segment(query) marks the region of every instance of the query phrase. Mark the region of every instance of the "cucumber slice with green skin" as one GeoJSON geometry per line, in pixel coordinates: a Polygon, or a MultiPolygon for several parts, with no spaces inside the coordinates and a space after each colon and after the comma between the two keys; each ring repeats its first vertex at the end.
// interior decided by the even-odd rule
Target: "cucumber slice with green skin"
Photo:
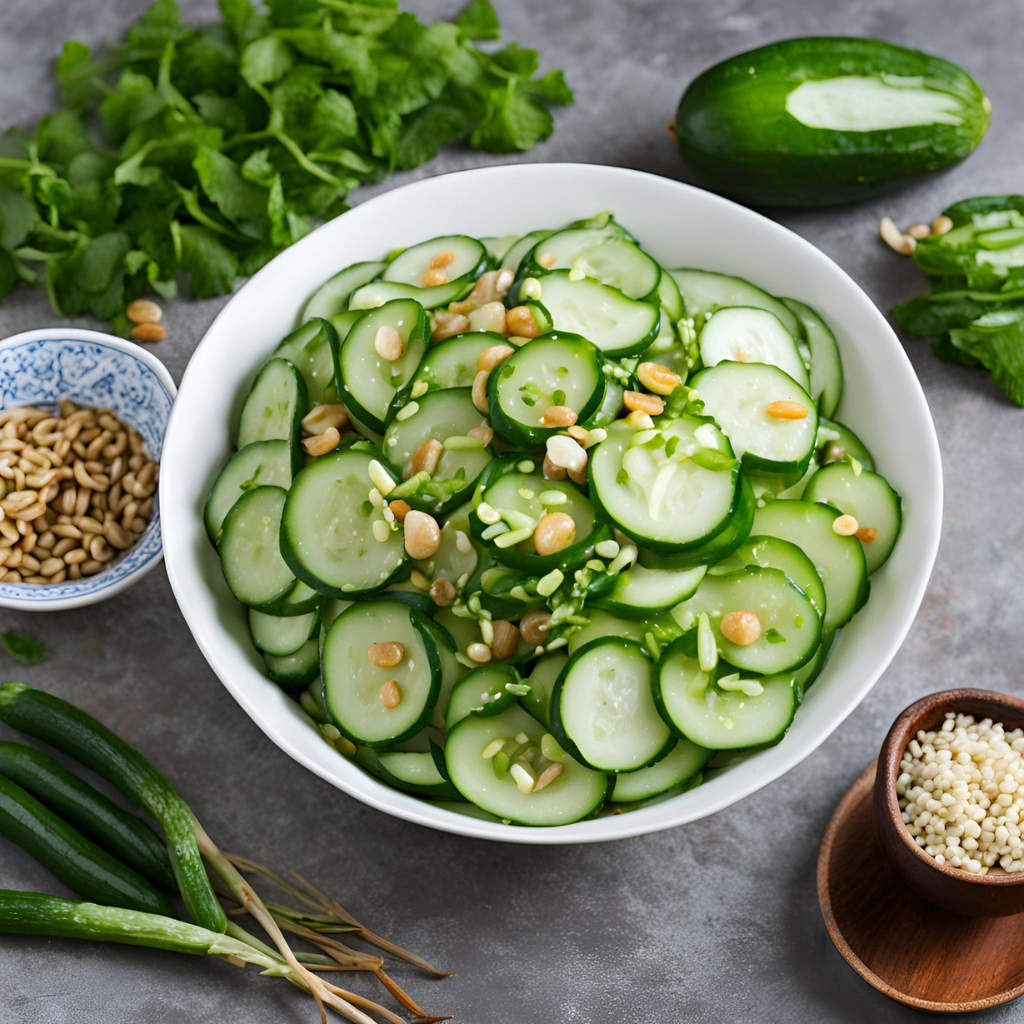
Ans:
{"type": "Polygon", "coordinates": [[[479,240],[485,247],[492,263],[495,267],[502,267],[504,257],[519,240],[519,236],[514,234],[498,237],[481,237],[479,240]]]}
{"type": "Polygon", "coordinates": [[[799,336],[801,328],[799,319],[783,302],[742,278],[701,270],[688,268],[668,271],[680,290],[688,316],[695,319],[698,329],[710,314],[723,308],[738,306],[758,308],[773,313],[794,337],[799,336]]]}
{"type": "Polygon", "coordinates": [[[468,672],[458,681],[451,693],[445,717],[445,728],[450,729],[469,714],[474,713],[485,716],[499,714],[516,702],[516,693],[507,688],[508,684],[517,684],[520,679],[512,668],[501,665],[485,665],[468,672]]]}
{"type": "Polygon", "coordinates": [[[528,276],[524,273],[520,273],[521,264],[539,242],[556,232],[547,229],[532,231],[518,239],[507,251],[501,261],[501,269],[510,269],[516,272],[517,279],[528,276]]]}
{"type": "Polygon", "coordinates": [[[674,323],[687,316],[687,310],[678,284],[670,271],[663,268],[658,285],[658,300],[663,309],[668,315],[662,318],[674,323]]]}
{"type": "Polygon", "coordinates": [[[274,352],[274,357],[289,360],[299,371],[306,383],[309,406],[338,402],[338,394],[335,381],[336,352],[339,344],[338,335],[333,325],[329,320],[317,318],[309,320],[282,341],[274,352]]]}
{"type": "Polygon", "coordinates": [[[661,714],[681,738],[710,750],[731,750],[753,748],[780,741],[790,726],[798,705],[798,688],[791,675],[765,677],[757,681],[764,691],[752,698],[741,691],[725,691],[712,682],[710,674],[702,671],[696,658],[695,641],[691,632],[682,636],[664,650],[654,672],[653,693],[661,714]]]}
{"type": "Polygon", "coordinates": [[[248,615],[250,633],[254,644],[262,653],[277,657],[284,657],[295,653],[318,631],[319,615],[317,611],[295,616],[282,616],[270,615],[250,609],[248,615]]]}
{"type": "Polygon", "coordinates": [[[529,693],[519,695],[519,703],[532,717],[549,729],[551,728],[551,697],[560,674],[568,661],[568,655],[556,652],[542,656],[537,660],[530,675],[524,680],[530,687],[529,693]]]}
{"type": "Polygon", "coordinates": [[[293,364],[284,359],[272,358],[261,369],[243,406],[238,433],[238,449],[255,442],[279,439],[287,442],[291,448],[293,472],[297,472],[303,462],[300,444],[302,432],[301,421],[309,409],[308,391],[301,374],[293,364]]]}
{"type": "Polygon", "coordinates": [[[732,554],[709,569],[710,574],[718,576],[732,574],[748,566],[758,566],[779,569],[806,595],[822,618],[826,612],[827,604],[825,588],[812,561],[796,544],[775,537],[761,536],[752,536],[732,554]]]}
{"type": "Polygon", "coordinates": [[[508,771],[497,777],[492,761],[481,756],[483,750],[495,739],[513,737],[522,731],[534,745],[539,746],[546,729],[519,707],[513,705],[497,716],[469,715],[456,725],[447,736],[444,751],[446,766],[450,779],[466,800],[504,820],[530,826],[550,826],[568,824],[594,815],[604,803],[610,787],[608,777],[582,765],[568,754],[563,755],[563,774],[539,792],[523,793],[508,771]]]}
{"type": "Polygon", "coordinates": [[[605,376],[605,390],[601,406],[584,425],[588,428],[599,427],[605,427],[618,418],[624,407],[624,393],[625,389],[621,383],[610,377],[605,376]]]}
{"type": "Polygon", "coordinates": [[[900,497],[882,476],[863,469],[858,475],[848,463],[836,463],[823,468],[812,477],[805,490],[804,500],[810,502],[822,502],[854,517],[861,528],[874,528],[878,533],[872,541],[861,540],[866,562],[867,571],[870,575],[887,560],[894,547],[900,531],[902,517],[900,497]]]}
{"type": "Polygon", "coordinates": [[[469,594],[479,591],[482,605],[496,619],[516,620],[524,613],[544,606],[545,600],[537,591],[538,577],[527,575],[519,571],[502,566],[491,566],[480,573],[467,584],[465,589],[469,594]]]}
{"type": "Polygon", "coordinates": [[[771,567],[748,566],[732,574],[706,576],[694,597],[674,608],[671,615],[684,630],[692,628],[701,612],[707,615],[718,650],[727,662],[742,671],[769,674],[791,671],[808,662],[818,648],[821,637],[821,618],[808,598],[782,570],[771,567]],[[723,617],[733,611],[748,611],[756,614],[761,626],[761,635],[750,644],[742,646],[728,640],[722,634],[720,626],[723,617]]]}
{"type": "Polygon", "coordinates": [[[356,290],[379,277],[388,264],[381,262],[358,262],[347,267],[324,283],[311,297],[302,314],[303,321],[316,317],[329,318],[348,310],[350,297],[356,290]]]}
{"type": "Polygon", "coordinates": [[[537,244],[524,262],[523,274],[538,277],[554,269],[580,269],[590,278],[612,287],[633,299],[651,300],[656,297],[661,273],[660,265],[631,241],[622,237],[618,230],[606,227],[593,229],[566,229],[549,236],[537,244]]]}
{"type": "Polygon", "coordinates": [[[351,407],[360,421],[376,433],[383,433],[388,407],[395,396],[411,379],[419,365],[426,347],[428,326],[422,308],[413,300],[397,299],[369,311],[354,324],[341,348],[338,364],[338,378],[341,382],[341,396],[346,405],[351,407]],[[387,325],[398,331],[404,344],[403,354],[395,361],[385,360],[376,351],[375,338],[378,331],[387,325]]]}
{"type": "Polygon", "coordinates": [[[288,690],[304,689],[320,674],[320,653],[318,639],[314,637],[306,641],[304,645],[297,651],[285,656],[275,656],[264,652],[263,657],[269,678],[288,690]]]}
{"type": "Polygon", "coordinates": [[[618,290],[591,278],[572,279],[568,270],[557,270],[544,274],[540,280],[542,292],[540,300],[554,330],[560,333],[580,335],[589,340],[607,356],[618,357],[643,352],[658,336],[661,313],[657,304],[629,298],[618,290]]]}
{"type": "Polygon", "coordinates": [[[648,627],[647,623],[636,620],[626,620],[599,609],[594,609],[588,613],[589,623],[570,635],[567,650],[570,657],[594,640],[607,636],[616,637],[642,642],[648,627]]]}
{"type": "Polygon", "coordinates": [[[460,800],[460,794],[439,770],[431,752],[387,751],[379,752],[367,747],[359,746],[354,759],[365,769],[389,785],[396,789],[432,799],[460,800]]]}
{"type": "Polygon", "coordinates": [[[548,427],[543,424],[544,414],[553,406],[566,407],[576,412],[576,421],[585,421],[597,414],[602,405],[605,390],[604,359],[601,352],[585,338],[562,333],[550,333],[536,338],[516,351],[487,377],[487,394],[492,425],[507,440],[524,448],[539,446],[565,427],[548,427]]]}
{"type": "Polygon", "coordinates": [[[707,763],[714,757],[715,751],[706,749],[685,739],[679,739],[667,755],[654,765],[634,771],[617,775],[609,800],[614,803],[633,803],[652,798],[681,785],[696,776],[707,763]]]}
{"type": "Polygon", "coordinates": [[[478,362],[481,354],[488,349],[497,345],[508,345],[507,339],[495,332],[483,331],[453,336],[429,348],[411,381],[412,388],[420,381],[424,382],[429,390],[472,387],[479,369],[478,362]]]}
{"type": "MultiPolygon", "coordinates": [[[[364,313],[364,310],[347,310],[347,311],[336,314],[329,318],[329,321],[334,328],[339,340],[338,348],[340,348],[352,327],[364,313]]],[[[337,363],[335,363],[335,374],[337,371],[337,363]]]]}
{"type": "Polygon", "coordinates": [[[231,508],[242,495],[256,486],[274,486],[288,489],[292,479],[292,447],[289,441],[279,440],[254,442],[235,453],[224,467],[214,484],[204,509],[204,524],[212,543],[217,544],[224,519],[231,508]]]}
{"type": "Polygon", "coordinates": [[[488,466],[477,485],[473,499],[475,513],[469,517],[473,537],[486,547],[499,563],[532,575],[542,575],[556,568],[564,570],[575,566],[593,556],[594,545],[609,532],[597,516],[589,500],[572,483],[565,481],[547,481],[539,472],[522,472],[518,467],[523,460],[514,455],[495,459],[488,466]],[[568,547],[549,555],[538,555],[533,544],[533,530],[547,511],[559,511],[571,516],[575,524],[575,542],[568,547]],[[501,546],[502,533],[486,536],[489,525],[479,517],[482,502],[501,513],[512,535],[528,530],[529,534],[510,546],[501,546]],[[565,497],[559,504],[544,504],[556,491],[565,497]]]}
{"type": "Polygon", "coordinates": [[[610,594],[587,603],[622,618],[643,620],[669,610],[676,605],[692,596],[697,590],[707,570],[704,566],[682,569],[653,569],[636,564],[629,569],[621,572],[616,576],[614,586],[610,594]]]}
{"type": "Polygon", "coordinates": [[[218,551],[226,581],[233,595],[242,603],[258,610],[265,610],[286,595],[294,585],[295,577],[282,556],[279,543],[282,514],[288,493],[280,487],[263,486],[254,488],[238,499],[224,520],[218,551]]]}
{"type": "Polygon", "coordinates": [[[773,313],[754,307],[734,306],[719,310],[707,319],[700,333],[700,357],[706,367],[712,367],[723,361],[774,365],[786,373],[806,392],[810,386],[809,377],[794,336],[773,313]]]}
{"type": "Polygon", "coordinates": [[[866,470],[875,471],[875,465],[873,457],[861,440],[850,428],[838,422],[821,416],[819,420],[819,431],[823,429],[833,432],[838,437],[831,443],[844,449],[845,456],[855,458],[866,470]]]}
{"type": "Polygon", "coordinates": [[[350,600],[383,588],[393,581],[405,568],[406,556],[401,531],[390,532],[383,542],[376,540],[371,527],[375,520],[383,521],[383,515],[367,500],[372,484],[368,469],[375,454],[357,449],[345,449],[319,458],[297,475],[288,494],[281,523],[281,551],[289,567],[297,578],[325,596],[350,600]]]}
{"type": "Polygon", "coordinates": [[[827,605],[822,625],[823,632],[830,633],[847,623],[867,600],[869,589],[863,546],[855,537],[839,536],[833,529],[833,523],[840,514],[838,510],[824,504],[792,500],[775,500],[757,509],[754,516],[753,533],[787,540],[801,548],[814,564],[825,588],[827,605]]]}
{"type": "Polygon", "coordinates": [[[750,536],[756,505],[756,500],[750,480],[741,473],[736,496],[733,515],[724,530],[708,541],[695,548],[671,554],[656,553],[661,565],[667,567],[682,568],[714,564],[730,555],[750,536]]]}
{"type": "Polygon", "coordinates": [[[783,302],[800,320],[810,352],[810,394],[817,404],[820,415],[826,417],[833,416],[843,394],[843,368],[838,344],[832,331],[820,315],[811,307],[794,299],[782,298],[783,302]]]}
{"type": "MultiPolygon", "coordinates": [[[[704,412],[711,416],[729,439],[735,455],[741,459],[744,470],[752,473],[802,476],[806,471],[816,446],[818,426],[816,407],[808,394],[787,373],[775,366],[764,363],[721,362],[696,375],[691,382],[704,404],[704,412]],[[787,419],[770,415],[766,408],[772,403],[780,401],[795,403],[807,411],[802,419],[787,419]]],[[[721,314],[716,314],[705,330],[711,329],[721,314]]]]}
{"type": "Polygon", "coordinates": [[[442,672],[441,661],[429,620],[414,608],[397,602],[381,600],[354,604],[335,619],[327,633],[322,656],[322,670],[327,708],[335,725],[352,742],[373,748],[388,746],[410,738],[427,724],[440,691],[442,672]],[[404,646],[404,656],[399,664],[385,669],[374,665],[367,658],[368,649],[374,642],[398,642],[404,646]],[[380,700],[382,686],[391,679],[398,684],[402,696],[399,705],[386,708],[380,700]]]}
{"type": "Polygon", "coordinates": [[[727,439],[711,420],[687,416],[657,421],[658,434],[637,430],[623,422],[609,425],[607,438],[589,451],[588,476],[592,500],[615,525],[638,543],[658,552],[673,553],[696,549],[724,531],[736,511],[739,470],[727,439]],[[691,457],[709,448],[732,463],[724,470],[703,469],[691,457]]]}
{"type": "Polygon", "coordinates": [[[816,206],[852,201],[895,188],[910,180],[951,166],[971,154],[988,127],[991,106],[977,82],[954,64],[913,50],[868,38],[812,37],[787,40],[739,54],[704,71],[688,86],[680,102],[675,121],[680,153],[695,173],[711,188],[749,205],[816,206]]]}
{"type": "Polygon", "coordinates": [[[477,278],[488,268],[489,258],[486,247],[478,239],[463,235],[449,235],[431,239],[405,249],[388,263],[382,275],[383,281],[419,287],[424,287],[423,279],[428,270],[434,269],[431,265],[431,261],[451,259],[441,270],[450,282],[462,278],[477,278]]]}
{"type": "MultiPolygon", "coordinates": [[[[430,719],[430,726],[438,730],[444,730],[445,718],[451,694],[458,682],[469,670],[458,661],[456,655],[460,648],[456,639],[441,621],[427,619],[441,662],[441,686],[430,719]]],[[[457,620],[469,622],[477,632],[476,620],[457,620]]],[[[435,607],[433,614],[437,615],[439,610],[435,607]]],[[[465,650],[468,642],[460,649],[465,650]]]]}
{"type": "Polygon", "coordinates": [[[413,493],[402,495],[413,508],[439,514],[469,499],[477,480],[493,457],[492,450],[479,439],[468,437],[468,431],[479,427],[487,421],[472,402],[471,388],[451,388],[425,394],[414,400],[396,399],[389,413],[388,426],[384,434],[383,449],[390,463],[401,469],[405,479],[412,475],[411,461],[418,449],[429,440],[436,440],[445,446],[431,478],[413,493]],[[478,447],[455,447],[480,443],[478,447]]]}
{"type": "Polygon", "coordinates": [[[431,310],[446,307],[453,301],[458,301],[471,291],[474,283],[473,278],[457,278],[445,284],[429,287],[417,287],[412,285],[386,281],[375,281],[365,285],[355,291],[349,301],[349,310],[367,310],[376,308],[396,300],[413,300],[426,310],[431,310]]]}
{"type": "Polygon", "coordinates": [[[612,773],[633,771],[655,763],[665,756],[674,744],[674,737],[658,712],[651,691],[652,664],[644,648],[634,641],[615,637],[603,637],[590,642],[574,653],[559,676],[551,701],[552,729],[558,741],[578,759],[596,770],[612,773]]]}
{"type": "Polygon", "coordinates": [[[268,614],[284,617],[307,614],[320,608],[324,602],[324,596],[316,591],[300,580],[295,580],[293,586],[282,598],[267,605],[262,610],[268,614]]]}

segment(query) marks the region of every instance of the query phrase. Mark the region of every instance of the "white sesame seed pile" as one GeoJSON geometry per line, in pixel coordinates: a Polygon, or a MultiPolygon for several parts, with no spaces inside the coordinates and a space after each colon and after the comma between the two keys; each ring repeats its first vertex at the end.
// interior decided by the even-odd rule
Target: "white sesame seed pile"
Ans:
{"type": "Polygon", "coordinates": [[[919,732],[904,752],[896,785],[903,821],[919,846],[937,861],[983,875],[997,865],[1008,873],[1024,871],[1024,841],[1021,820],[1024,809],[1024,730],[1005,731],[1003,725],[986,718],[977,723],[971,715],[948,713],[939,731],[919,732]]]}

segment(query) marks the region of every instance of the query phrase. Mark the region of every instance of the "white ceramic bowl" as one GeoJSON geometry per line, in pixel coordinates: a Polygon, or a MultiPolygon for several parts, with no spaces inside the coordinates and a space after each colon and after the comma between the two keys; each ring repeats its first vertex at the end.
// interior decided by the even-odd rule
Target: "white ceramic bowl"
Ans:
{"type": "MultiPolygon", "coordinates": [[[[29,331],[0,341],[0,409],[30,404],[53,409],[63,397],[83,405],[112,409],[118,418],[139,430],[151,455],[158,459],[176,390],[170,374],[159,360],[136,344],[103,333],[67,327],[29,331]]],[[[105,600],[127,589],[158,564],[162,556],[159,500],[154,503],[154,512],[138,542],[96,575],[50,585],[0,583],[0,607],[29,611],[55,611],[84,606],[105,600]]]]}
{"type": "Polygon", "coordinates": [[[591,842],[633,836],[694,821],[724,808],[773,781],[809,755],[861,701],[897,652],[920,604],[938,547],[942,502],[941,468],[936,436],[923,392],[897,338],[869,298],[839,267],[809,243],[770,220],[708,192],[646,173],[594,165],[528,164],[455,173],[420,181],[374,198],[315,231],[268,264],[229,302],[197,349],[186,372],[165,441],[161,479],[167,569],[177,600],[204,654],[224,684],[263,731],[288,754],[325,779],[371,806],[411,821],[470,836],[525,843],[591,842]],[[386,787],[325,744],[297,704],[266,679],[249,640],[243,610],[232,600],[202,525],[204,497],[228,455],[240,406],[260,364],[293,326],[308,296],[323,280],[353,261],[375,259],[393,247],[442,234],[503,235],[566,222],[610,209],[654,257],[669,267],[693,266],[744,276],[775,294],[792,296],[816,306],[835,330],[845,362],[846,391],[838,416],[859,434],[903,499],[903,532],[889,562],[873,576],[871,600],[844,631],[829,665],[809,692],[787,737],[779,744],[712,773],[700,787],[640,810],[546,829],[502,825],[456,813],[386,787]]]}

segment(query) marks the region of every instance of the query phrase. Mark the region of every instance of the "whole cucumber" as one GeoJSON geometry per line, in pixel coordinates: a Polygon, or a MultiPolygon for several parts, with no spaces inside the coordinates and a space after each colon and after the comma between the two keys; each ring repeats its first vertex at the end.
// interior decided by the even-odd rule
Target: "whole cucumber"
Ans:
{"type": "Polygon", "coordinates": [[[868,38],[808,37],[779,42],[740,54],[707,69],[690,84],[680,101],[675,124],[679,150],[691,169],[711,188],[748,204],[777,206],[818,206],[857,200],[951,166],[969,156],[983,138],[992,106],[977,82],[954,64],[915,50],[868,38]]]}

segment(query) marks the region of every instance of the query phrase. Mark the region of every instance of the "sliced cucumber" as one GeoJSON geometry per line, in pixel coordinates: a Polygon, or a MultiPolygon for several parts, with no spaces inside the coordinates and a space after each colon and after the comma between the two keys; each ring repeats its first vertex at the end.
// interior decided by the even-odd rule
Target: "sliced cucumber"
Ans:
{"type": "Polygon", "coordinates": [[[618,290],[590,278],[574,280],[568,271],[561,270],[544,274],[540,281],[542,292],[540,300],[554,330],[583,336],[608,356],[617,357],[643,352],[658,335],[660,323],[660,308],[655,304],[629,298],[618,290]]]}
{"type": "Polygon", "coordinates": [[[309,320],[282,341],[274,352],[274,357],[288,360],[299,370],[306,384],[308,395],[308,403],[312,406],[339,401],[334,377],[339,340],[334,325],[327,319],[314,318],[309,320]]]}
{"type": "MultiPolygon", "coordinates": [[[[438,621],[427,620],[440,657],[442,673],[440,689],[430,719],[430,727],[443,731],[450,696],[461,677],[467,673],[467,668],[459,662],[456,656],[460,648],[455,638],[441,621],[438,614],[438,621]]],[[[470,622],[475,628],[475,620],[457,620],[470,622]]],[[[441,609],[444,613],[449,609],[441,609]]]]}
{"type": "Polygon", "coordinates": [[[413,389],[420,380],[431,390],[471,387],[479,370],[478,363],[481,353],[496,345],[508,345],[507,339],[493,331],[471,332],[446,339],[428,349],[411,382],[413,389]]]}
{"type": "Polygon", "coordinates": [[[607,612],[598,609],[586,610],[589,623],[570,635],[567,650],[570,656],[595,639],[608,636],[625,638],[639,642],[643,640],[647,627],[645,623],[635,620],[621,619],[607,612]]]}
{"type": "Polygon", "coordinates": [[[400,399],[393,404],[384,438],[383,449],[389,461],[402,470],[403,477],[408,478],[413,474],[412,459],[422,445],[433,439],[445,446],[433,474],[413,492],[402,490],[402,497],[413,507],[433,513],[441,513],[467,500],[478,478],[494,455],[482,438],[469,437],[467,432],[487,423],[472,401],[471,388],[450,388],[427,393],[403,404],[400,399]]]}
{"type": "Polygon", "coordinates": [[[354,291],[377,278],[388,264],[382,262],[358,262],[347,267],[324,283],[313,295],[308,302],[302,314],[303,321],[316,317],[329,318],[348,310],[350,297],[354,291]]]}
{"type": "Polygon", "coordinates": [[[499,714],[516,701],[516,695],[507,685],[518,683],[518,676],[510,666],[499,665],[485,665],[470,671],[461,677],[451,692],[445,717],[445,728],[450,729],[469,714],[492,715],[499,714]]]}
{"type": "Polygon", "coordinates": [[[264,366],[257,377],[242,409],[237,443],[240,449],[254,442],[278,439],[288,442],[292,451],[294,472],[301,466],[301,421],[309,409],[308,393],[302,376],[293,364],[284,359],[272,358],[264,366]]]}
{"type": "Polygon", "coordinates": [[[672,615],[684,630],[690,629],[702,614],[707,615],[717,648],[726,661],[740,670],[766,674],[775,674],[796,669],[811,659],[819,645],[821,637],[821,619],[808,597],[778,568],[748,566],[730,575],[706,575],[694,596],[674,609],[672,615]],[[721,632],[721,621],[726,614],[740,611],[753,612],[760,624],[761,634],[752,642],[742,646],[729,640],[721,632]]]}
{"type": "Polygon", "coordinates": [[[757,681],[763,692],[751,697],[741,691],[722,690],[699,665],[692,634],[685,634],[665,649],[655,669],[653,688],[656,701],[662,714],[679,736],[710,750],[727,750],[757,747],[779,741],[791,725],[798,704],[798,688],[791,676],[771,676],[757,681]]]}
{"type": "Polygon", "coordinates": [[[623,618],[645,620],[649,617],[669,610],[695,593],[706,571],[706,566],[680,569],[653,569],[636,564],[629,569],[621,572],[616,577],[614,586],[608,595],[587,603],[623,618]]]}
{"type": "MultiPolygon", "coordinates": [[[[810,397],[787,373],[775,366],[761,363],[723,362],[696,375],[690,384],[699,392],[706,413],[712,416],[727,436],[737,457],[741,459],[744,468],[751,473],[802,476],[809,464],[816,445],[818,422],[816,408],[810,397]],[[780,401],[805,412],[802,418],[789,418],[769,413],[780,401]]],[[[712,329],[719,314],[715,315],[707,329],[712,329]]]]}
{"type": "Polygon", "coordinates": [[[566,424],[547,426],[544,421],[545,414],[553,407],[568,408],[576,414],[575,421],[586,421],[598,412],[604,399],[605,377],[602,368],[604,360],[600,351],[585,338],[562,333],[551,333],[536,338],[516,351],[489,375],[487,387],[490,416],[495,429],[510,442],[526,448],[545,443],[546,438],[565,429],[566,424]]]}
{"type": "Polygon", "coordinates": [[[296,651],[288,655],[275,656],[265,652],[263,656],[268,675],[271,680],[290,690],[302,689],[309,685],[320,673],[319,641],[315,637],[309,639],[296,651]]]}
{"type": "Polygon", "coordinates": [[[431,239],[405,249],[388,263],[382,275],[384,281],[419,287],[428,286],[424,279],[428,271],[435,270],[445,275],[449,282],[467,278],[476,278],[487,269],[489,259],[486,247],[479,240],[463,235],[450,235],[431,239]]]}
{"type": "Polygon", "coordinates": [[[800,336],[800,322],[794,313],[778,299],[742,278],[697,269],[681,269],[669,272],[679,288],[684,301],[687,315],[695,319],[699,329],[710,313],[723,308],[737,306],[760,308],[772,313],[778,318],[793,337],[800,336]]]}
{"type": "Polygon", "coordinates": [[[269,615],[250,608],[248,616],[250,633],[254,644],[263,653],[278,657],[284,657],[295,653],[317,632],[319,616],[317,611],[309,612],[302,615],[288,616],[269,615]]]}
{"type": "Polygon", "coordinates": [[[652,798],[680,786],[697,775],[716,753],[684,739],[679,739],[668,754],[655,764],[635,771],[616,775],[609,801],[617,803],[633,803],[652,798]]]}
{"type": "Polygon", "coordinates": [[[551,697],[560,674],[569,658],[564,654],[556,652],[545,655],[537,660],[530,675],[524,680],[530,687],[529,693],[519,695],[519,703],[529,714],[547,728],[551,729],[551,697]]]}
{"type": "Polygon", "coordinates": [[[796,544],[775,537],[761,536],[752,536],[728,557],[711,567],[710,573],[714,575],[727,575],[748,566],[770,567],[783,571],[809,599],[822,618],[827,608],[825,588],[812,561],[796,544]]]}
{"type": "Polygon", "coordinates": [[[687,310],[678,283],[669,271],[662,269],[658,287],[658,300],[664,311],[668,316],[662,319],[675,323],[687,316],[687,310]]]}
{"type": "Polygon", "coordinates": [[[300,580],[296,580],[291,588],[282,598],[263,609],[268,613],[284,617],[307,614],[320,608],[324,602],[324,596],[316,591],[300,580]]]}
{"type": "Polygon", "coordinates": [[[539,242],[555,233],[551,230],[537,230],[528,233],[517,240],[506,252],[501,261],[501,268],[515,270],[517,278],[527,276],[518,272],[523,261],[539,242]]]}
{"type": "Polygon", "coordinates": [[[825,588],[827,605],[822,624],[823,632],[830,633],[844,625],[867,600],[869,587],[863,547],[855,537],[839,536],[833,529],[833,523],[840,513],[827,505],[795,500],[775,500],[756,510],[752,532],[757,535],[767,535],[790,541],[802,549],[813,562],[825,588]]]}
{"type": "Polygon", "coordinates": [[[711,421],[683,415],[675,419],[659,420],[657,432],[636,430],[627,424],[615,422],[608,429],[608,437],[590,451],[588,474],[592,497],[619,529],[639,543],[654,550],[671,553],[700,547],[726,529],[737,508],[739,473],[736,463],[721,471],[700,467],[691,456],[709,447],[727,460],[733,456],[727,439],[711,421]]]}
{"type": "Polygon", "coordinates": [[[401,572],[406,560],[401,531],[389,532],[383,542],[375,539],[373,521],[384,521],[381,511],[369,503],[368,496],[372,486],[369,468],[374,459],[373,453],[357,449],[345,449],[319,458],[297,475],[288,494],[281,525],[281,550],[294,575],[324,596],[349,599],[383,588],[401,572]]]}
{"type": "Polygon", "coordinates": [[[854,517],[860,527],[857,536],[863,547],[868,574],[872,573],[886,561],[893,550],[900,531],[902,515],[900,497],[882,476],[864,469],[858,473],[847,463],[835,463],[822,468],[812,477],[805,490],[804,500],[810,502],[822,502],[854,517]],[[875,534],[864,534],[864,530],[875,530],[875,534]]]}
{"type": "Polygon", "coordinates": [[[368,771],[396,789],[432,799],[460,799],[459,793],[438,767],[436,757],[430,752],[394,751],[378,751],[360,745],[356,752],[356,761],[368,771]]]}
{"type": "Polygon", "coordinates": [[[503,258],[519,240],[519,236],[514,234],[498,237],[488,236],[478,239],[485,247],[493,265],[497,267],[503,266],[503,258]]]}
{"type": "Polygon", "coordinates": [[[800,320],[810,351],[810,394],[816,402],[821,416],[830,417],[834,415],[843,393],[843,371],[840,351],[834,335],[828,325],[814,309],[794,299],[784,298],[783,302],[800,320]]]}
{"type": "Polygon", "coordinates": [[[256,486],[273,486],[288,489],[292,479],[292,447],[289,441],[281,440],[254,442],[235,453],[222,470],[212,488],[204,509],[204,523],[210,539],[216,546],[224,519],[231,508],[242,495],[256,486]]]}
{"type": "Polygon", "coordinates": [[[294,575],[282,557],[279,542],[282,513],[288,493],[279,487],[262,486],[252,489],[237,500],[224,520],[218,549],[225,578],[232,593],[241,603],[263,611],[289,592],[294,584],[294,575]]]}
{"type": "Polygon", "coordinates": [[[809,377],[794,336],[776,315],[760,308],[735,306],[719,310],[708,319],[700,333],[700,347],[701,359],[707,368],[724,361],[771,364],[786,372],[806,393],[810,386],[809,377]]]}
{"type": "Polygon", "coordinates": [[[411,737],[427,724],[440,690],[442,671],[441,660],[428,619],[414,608],[398,602],[379,600],[354,604],[335,619],[327,634],[321,658],[327,708],[337,728],[353,742],[370,747],[387,746],[411,737]],[[402,660],[394,666],[381,668],[367,660],[369,647],[376,642],[397,642],[404,648],[402,660]],[[397,706],[387,707],[382,700],[382,687],[391,680],[397,684],[400,696],[397,706]]]}
{"type": "Polygon", "coordinates": [[[504,820],[530,826],[550,826],[573,823],[594,814],[604,803],[609,787],[608,776],[580,764],[567,753],[562,759],[563,771],[551,784],[537,792],[522,792],[509,771],[497,775],[493,761],[482,756],[482,752],[497,739],[514,737],[523,732],[533,745],[539,748],[545,729],[521,708],[514,706],[495,716],[469,715],[456,725],[447,736],[444,752],[449,777],[465,799],[504,820]]]}
{"type": "Polygon", "coordinates": [[[427,326],[422,308],[413,300],[397,299],[364,314],[351,329],[340,351],[338,371],[343,401],[352,407],[357,417],[372,430],[383,433],[388,408],[395,395],[409,382],[419,365],[426,346],[427,326]],[[392,327],[402,337],[403,351],[399,358],[391,361],[378,354],[375,341],[378,331],[392,327]]]}
{"type": "Polygon", "coordinates": [[[819,434],[823,429],[837,435],[831,444],[842,448],[846,456],[856,459],[864,469],[875,471],[875,465],[872,455],[857,435],[847,426],[822,416],[819,420],[819,434]]]}
{"type": "Polygon", "coordinates": [[[386,281],[375,281],[362,286],[353,293],[349,301],[349,310],[367,310],[376,308],[396,300],[413,300],[426,310],[438,309],[462,298],[472,289],[473,283],[471,279],[460,278],[445,284],[429,287],[417,287],[412,285],[386,281]]]}
{"type": "Polygon", "coordinates": [[[614,637],[603,637],[590,642],[574,653],[559,676],[551,702],[553,732],[561,744],[579,760],[600,771],[628,772],[653,764],[666,755],[673,745],[673,738],[667,725],[659,715],[651,691],[652,666],[645,649],[635,641],[614,637]]]}

